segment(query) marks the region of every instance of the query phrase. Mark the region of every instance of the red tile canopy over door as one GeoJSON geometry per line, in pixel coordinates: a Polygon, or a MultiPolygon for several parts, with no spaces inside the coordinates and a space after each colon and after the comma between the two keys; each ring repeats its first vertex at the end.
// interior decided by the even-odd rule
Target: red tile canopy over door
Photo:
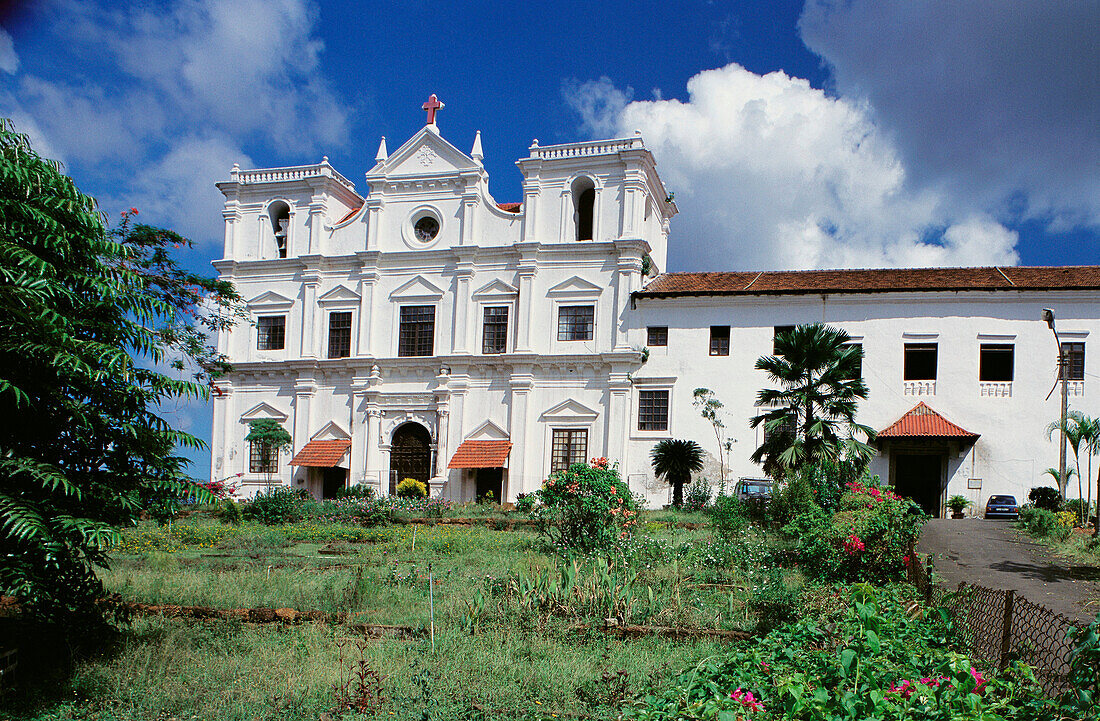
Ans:
{"type": "Polygon", "coordinates": [[[330,468],[337,466],[351,447],[351,440],[311,440],[299,451],[289,463],[289,465],[330,468]]]}
{"type": "Polygon", "coordinates": [[[504,466],[512,446],[511,442],[507,440],[467,440],[462,442],[449,463],[448,468],[499,468],[504,466]]]}

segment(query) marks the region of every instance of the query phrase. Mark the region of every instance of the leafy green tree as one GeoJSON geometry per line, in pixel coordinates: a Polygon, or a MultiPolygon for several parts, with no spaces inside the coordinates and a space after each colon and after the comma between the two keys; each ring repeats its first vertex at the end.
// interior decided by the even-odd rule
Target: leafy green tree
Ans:
{"type": "Polygon", "coordinates": [[[711,424],[718,444],[720,469],[721,478],[720,482],[724,483],[726,479],[725,462],[725,452],[728,448],[728,444],[723,444],[721,436],[725,425],[719,414],[724,406],[713,391],[704,387],[693,390],[693,404],[700,412],[703,418],[711,424]]]}
{"type": "Polygon", "coordinates": [[[758,394],[758,404],[771,409],[754,417],[749,424],[754,428],[763,425],[766,431],[765,440],[751,457],[774,477],[779,477],[805,463],[842,462],[864,467],[875,453],[870,443],[875,437],[874,430],[855,421],[859,401],[867,398],[868,390],[860,374],[862,347],[849,343],[850,337],[844,330],[818,323],[799,326],[775,338],[776,355],[759,357],[755,367],[766,372],[770,380],[780,387],[762,389],[758,394]],[[864,436],[867,440],[860,440],[856,434],[864,436]]]}
{"type": "Polygon", "coordinates": [[[292,438],[288,431],[277,421],[273,419],[257,419],[250,422],[250,430],[244,439],[249,442],[259,443],[261,457],[265,459],[265,465],[268,486],[272,485],[273,465],[266,463],[268,459],[275,458],[289,447],[292,442],[292,438]]]}
{"type": "Polygon", "coordinates": [[[690,482],[692,473],[702,470],[704,462],[704,453],[700,445],[693,440],[666,439],[657,443],[651,450],[651,464],[657,477],[663,477],[673,487],[673,507],[680,508],[683,502],[683,487],[690,482]]]}
{"type": "MultiPolygon", "coordinates": [[[[1080,453],[1087,434],[1087,426],[1082,428],[1082,422],[1085,417],[1080,411],[1072,410],[1066,413],[1065,422],[1061,418],[1048,424],[1046,431],[1048,440],[1052,440],[1055,432],[1060,434],[1064,430],[1066,441],[1073,453],[1078,481],[1079,498],[1084,498],[1081,476],[1080,461],[1080,453]]],[[[1063,500],[1065,500],[1068,483],[1074,474],[1067,471],[1066,478],[1062,479],[1055,475],[1055,479],[1059,484],[1058,488],[1063,500]]]]}
{"type": "Polygon", "coordinates": [[[0,420],[0,559],[0,594],[14,596],[42,621],[64,621],[69,629],[88,629],[101,619],[94,602],[103,592],[93,568],[106,565],[121,526],[133,524],[149,498],[203,495],[185,472],[187,462],[175,449],[202,447],[200,439],[174,428],[158,413],[161,404],[207,397],[205,381],[225,368],[224,361],[206,339],[207,333],[232,325],[239,312],[239,299],[230,284],[182,271],[173,259],[173,249],[187,249],[191,242],[174,233],[134,223],[135,209],[126,212],[120,225],[112,230],[92,199],[81,193],[55,162],[41,158],[7,120],[0,120],[0,420]],[[175,378],[157,370],[166,365],[181,371],[175,378]]]}

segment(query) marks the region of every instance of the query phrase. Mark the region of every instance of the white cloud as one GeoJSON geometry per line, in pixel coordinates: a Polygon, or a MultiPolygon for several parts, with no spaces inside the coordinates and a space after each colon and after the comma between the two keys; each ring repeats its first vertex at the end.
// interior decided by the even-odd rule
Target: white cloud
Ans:
{"type": "Polygon", "coordinates": [[[980,205],[1007,219],[1030,218],[1049,222],[1053,231],[1085,226],[1100,227],[1100,51],[1096,34],[1100,23],[1100,3],[1065,0],[1008,3],[989,0],[949,3],[926,0],[807,0],[799,25],[806,46],[826,60],[836,89],[842,97],[863,99],[872,107],[876,121],[888,131],[915,182],[940,188],[963,207],[980,205]]]}
{"type": "MultiPolygon", "coordinates": [[[[0,93],[0,114],[12,117],[43,155],[67,161],[83,190],[99,197],[101,207],[112,212],[135,205],[142,211],[141,220],[166,225],[198,241],[216,245],[221,239],[221,197],[212,182],[227,178],[232,163],[251,164],[242,148],[255,143],[294,163],[315,160],[348,140],[348,112],[323,75],[320,59],[324,48],[317,36],[317,13],[311,0],[176,0],[154,9],[101,7],[73,0],[60,5],[53,28],[59,53],[68,53],[73,60],[87,58],[87,75],[57,78],[24,65],[6,92],[0,93]]],[[[4,69],[4,40],[0,36],[0,69],[4,69]]]]}
{"type": "Polygon", "coordinates": [[[12,36],[0,27],[0,71],[10,74],[16,73],[19,66],[19,59],[14,47],[12,36]]]}
{"type": "Polygon", "coordinates": [[[656,154],[663,180],[676,197],[681,214],[674,220],[671,243],[673,269],[871,267],[921,265],[1011,264],[1019,260],[1014,248],[1016,235],[984,213],[947,214],[942,195],[931,190],[912,191],[894,144],[871,121],[866,107],[828,96],[805,81],[777,72],[759,76],[735,64],[697,74],[688,83],[689,99],[634,102],[605,78],[580,84],[566,96],[594,135],[625,134],[641,128],[647,146],[656,154]]]}

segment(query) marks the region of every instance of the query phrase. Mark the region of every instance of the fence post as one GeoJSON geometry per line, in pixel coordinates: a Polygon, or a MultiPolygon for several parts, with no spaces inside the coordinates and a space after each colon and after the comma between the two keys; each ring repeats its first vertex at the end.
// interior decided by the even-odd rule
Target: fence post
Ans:
{"type": "Polygon", "coordinates": [[[924,595],[925,606],[931,606],[933,594],[933,554],[928,554],[926,569],[926,573],[924,595]]]}
{"type": "Polygon", "coordinates": [[[1008,656],[1011,650],[1012,630],[1012,625],[1014,605],[1014,591],[1010,589],[1005,592],[1004,617],[1003,616],[1002,635],[999,663],[999,669],[1004,670],[1008,664],[1008,656]]]}

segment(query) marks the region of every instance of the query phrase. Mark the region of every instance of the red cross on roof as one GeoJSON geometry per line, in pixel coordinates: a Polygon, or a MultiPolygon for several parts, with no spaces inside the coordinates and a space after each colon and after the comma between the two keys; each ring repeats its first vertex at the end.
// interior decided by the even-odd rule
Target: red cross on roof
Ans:
{"type": "Polygon", "coordinates": [[[429,100],[422,105],[422,109],[427,112],[427,125],[436,125],[436,112],[446,106],[439,100],[434,93],[430,95],[429,100]]]}

